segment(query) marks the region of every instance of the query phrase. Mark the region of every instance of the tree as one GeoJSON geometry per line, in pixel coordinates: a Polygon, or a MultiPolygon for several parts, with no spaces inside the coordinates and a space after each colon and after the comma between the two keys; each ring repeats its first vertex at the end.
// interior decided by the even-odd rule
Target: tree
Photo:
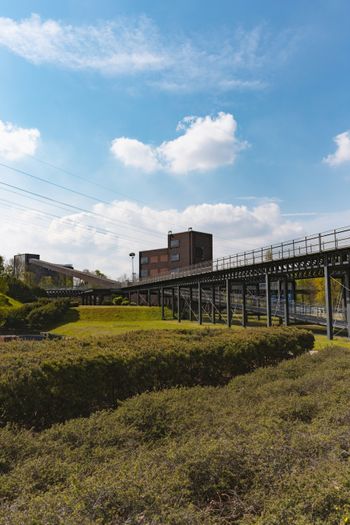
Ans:
{"type": "Polygon", "coordinates": [[[98,269],[96,269],[94,273],[95,273],[96,276],[103,278],[107,278],[107,276],[102,272],[98,269]]]}

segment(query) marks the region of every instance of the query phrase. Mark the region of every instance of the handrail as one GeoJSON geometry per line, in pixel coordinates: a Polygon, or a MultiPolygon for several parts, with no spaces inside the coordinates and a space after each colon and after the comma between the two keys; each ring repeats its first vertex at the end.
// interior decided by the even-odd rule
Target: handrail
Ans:
{"type": "Polygon", "coordinates": [[[276,244],[255,249],[248,252],[241,252],[236,254],[197,264],[186,267],[177,272],[172,272],[166,273],[152,277],[135,280],[132,284],[145,284],[158,282],[216,271],[236,268],[279,260],[283,260],[309,254],[314,254],[333,250],[346,247],[350,247],[350,226],[330,230],[320,233],[312,234],[298,239],[294,239],[276,244]]]}

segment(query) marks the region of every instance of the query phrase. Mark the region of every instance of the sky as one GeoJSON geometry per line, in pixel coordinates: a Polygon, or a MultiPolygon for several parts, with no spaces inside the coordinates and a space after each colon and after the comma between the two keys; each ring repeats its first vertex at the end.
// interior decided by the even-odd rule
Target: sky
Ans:
{"type": "Polygon", "coordinates": [[[175,2],[156,0],[36,0],[0,0],[0,254],[8,258],[17,253],[39,253],[42,259],[58,263],[73,263],[77,269],[99,269],[114,279],[131,271],[129,252],[166,246],[166,232],[193,229],[214,233],[214,257],[218,257],[350,224],[350,30],[350,4],[347,0],[284,1],[270,0],[179,0],[175,2]]]}

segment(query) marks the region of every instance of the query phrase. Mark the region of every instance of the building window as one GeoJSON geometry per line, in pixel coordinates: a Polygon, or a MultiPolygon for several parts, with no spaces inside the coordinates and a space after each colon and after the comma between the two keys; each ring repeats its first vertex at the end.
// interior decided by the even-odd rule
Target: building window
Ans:
{"type": "Polygon", "coordinates": [[[143,264],[148,264],[149,260],[150,259],[146,256],[141,256],[140,263],[143,264]]]}
{"type": "Polygon", "coordinates": [[[170,247],[173,248],[178,248],[180,244],[180,240],[178,239],[171,239],[170,242],[170,247]]]}
{"type": "Polygon", "coordinates": [[[148,277],[148,270],[146,269],[141,269],[140,275],[142,279],[143,278],[148,277]]]}
{"type": "Polygon", "coordinates": [[[171,253],[170,259],[172,262],[179,261],[180,259],[180,254],[178,253],[173,253],[172,255],[171,253]]]}
{"type": "Polygon", "coordinates": [[[180,269],[178,268],[173,268],[175,269],[171,269],[171,273],[179,273],[180,269]]]}

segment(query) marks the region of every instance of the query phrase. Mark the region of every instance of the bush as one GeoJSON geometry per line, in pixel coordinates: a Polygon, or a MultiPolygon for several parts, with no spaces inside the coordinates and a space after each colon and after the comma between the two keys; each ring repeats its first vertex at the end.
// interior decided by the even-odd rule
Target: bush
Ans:
{"type": "MultiPolygon", "coordinates": [[[[274,365],[284,359],[290,359],[312,348],[314,339],[312,333],[297,329],[276,328],[243,331],[235,334],[230,331],[162,331],[136,332],[119,336],[87,341],[49,341],[36,346],[26,343],[6,343],[5,353],[0,359],[2,370],[0,377],[0,423],[11,421],[40,428],[74,417],[85,416],[98,409],[115,407],[119,400],[150,390],[158,390],[175,386],[212,385],[225,385],[233,376],[246,373],[262,366],[274,365]]],[[[52,320],[51,304],[31,312],[27,317],[35,325],[52,320]]]]}
{"type": "Polygon", "coordinates": [[[69,300],[62,300],[52,301],[43,298],[35,302],[26,304],[19,308],[9,310],[3,314],[2,325],[3,329],[10,331],[17,330],[43,330],[51,327],[55,324],[62,320],[63,316],[70,306],[69,300]]]}
{"type": "Polygon", "coordinates": [[[122,296],[114,296],[112,299],[112,304],[115,305],[122,305],[124,306],[129,305],[129,300],[126,298],[122,296]]]}
{"type": "Polygon", "coordinates": [[[203,387],[169,389],[161,392],[145,393],[123,402],[117,410],[97,413],[87,418],[73,420],[38,433],[8,426],[0,431],[0,524],[85,525],[98,524],[169,525],[344,525],[349,522],[350,396],[350,351],[333,347],[313,355],[306,355],[235,378],[223,388],[203,387]],[[306,418],[295,417],[295,408],[300,406],[313,407],[306,418]]]}

